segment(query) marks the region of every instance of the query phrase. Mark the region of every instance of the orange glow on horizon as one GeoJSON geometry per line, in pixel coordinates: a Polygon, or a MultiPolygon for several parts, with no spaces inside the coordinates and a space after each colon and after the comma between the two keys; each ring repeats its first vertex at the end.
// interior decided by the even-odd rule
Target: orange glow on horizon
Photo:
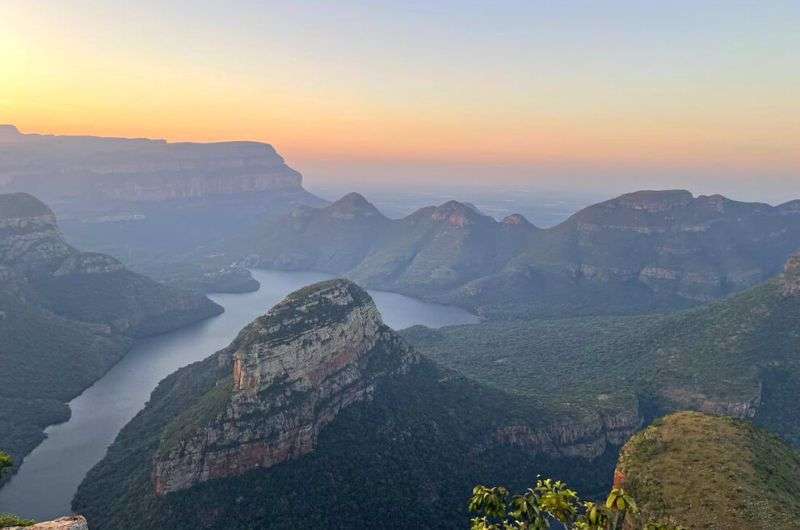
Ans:
{"type": "MultiPolygon", "coordinates": [[[[14,123],[24,132],[162,138],[172,141],[258,140],[270,143],[302,172],[302,163],[324,160],[340,163],[543,164],[613,165],[664,169],[685,167],[746,168],[754,172],[800,172],[800,100],[793,89],[794,76],[785,85],[741,81],[727,71],[702,83],[678,76],[652,79],[634,72],[624,79],[580,70],[561,72],[561,77],[538,77],[523,84],[506,70],[480,72],[466,67],[444,72],[439,79],[431,71],[409,76],[407,66],[387,62],[378,73],[364,67],[297,58],[267,46],[250,55],[184,56],[176,52],[163,53],[94,36],[92,40],[59,19],[65,12],[48,18],[21,1],[8,8],[13,23],[0,34],[0,123],[14,123]]],[[[237,42],[229,45],[236,50],[251,49],[237,42]]]]}

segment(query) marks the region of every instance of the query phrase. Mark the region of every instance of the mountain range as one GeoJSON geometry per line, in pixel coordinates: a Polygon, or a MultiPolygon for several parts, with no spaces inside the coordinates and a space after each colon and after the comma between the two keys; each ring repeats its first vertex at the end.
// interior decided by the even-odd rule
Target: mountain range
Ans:
{"type": "Polygon", "coordinates": [[[463,306],[489,318],[628,313],[675,309],[723,297],[764,281],[778,272],[788,257],[800,247],[800,200],[776,206],[734,201],[717,195],[695,197],[686,190],[633,192],[583,209],[553,228],[540,229],[518,214],[497,221],[472,206],[454,201],[421,209],[398,221],[385,217],[361,195],[353,193],[324,208],[301,208],[281,218],[264,224],[260,236],[232,249],[253,264],[273,268],[321,271],[345,275],[368,287],[401,292],[429,300],[463,306]]]}
{"type": "Polygon", "coordinates": [[[44,426],[65,420],[69,413],[65,404],[98,378],[123,356],[135,338],[164,332],[222,312],[222,308],[204,296],[165,286],[125,268],[119,261],[104,254],[82,252],[67,244],[58,228],[54,212],[31,194],[0,194],[0,334],[3,338],[0,348],[0,445],[19,461],[42,440],[44,426]]]}

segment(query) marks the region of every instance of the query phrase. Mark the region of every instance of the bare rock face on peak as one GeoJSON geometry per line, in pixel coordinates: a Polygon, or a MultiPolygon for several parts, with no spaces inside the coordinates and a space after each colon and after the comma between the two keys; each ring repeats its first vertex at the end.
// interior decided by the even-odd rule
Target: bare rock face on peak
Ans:
{"type": "MultiPolygon", "coordinates": [[[[225,355],[232,365],[230,376],[217,386],[210,398],[219,412],[206,425],[198,425],[188,437],[183,428],[177,428],[174,435],[164,439],[154,466],[154,485],[158,495],[190,487],[199,482],[242,474],[256,468],[267,469],[279,463],[299,457],[313,450],[320,432],[343,409],[357,402],[370,398],[377,378],[404,372],[418,358],[383,323],[374,302],[361,288],[344,279],[317,284],[293,294],[246,328],[225,355]]],[[[195,418],[195,408],[211,406],[205,402],[185,412],[182,418],[195,418]]]]}
{"type": "Polygon", "coordinates": [[[800,295],[800,254],[794,254],[787,262],[785,266],[783,279],[784,289],[784,293],[788,296],[793,296],[800,295]]]}

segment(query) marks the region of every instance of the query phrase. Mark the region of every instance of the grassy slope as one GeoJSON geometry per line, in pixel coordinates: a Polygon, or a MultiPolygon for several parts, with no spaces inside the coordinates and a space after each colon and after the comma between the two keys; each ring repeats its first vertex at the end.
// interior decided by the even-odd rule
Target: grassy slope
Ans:
{"type": "Polygon", "coordinates": [[[618,468],[625,476],[625,486],[637,500],[643,516],[660,518],[671,517],[677,522],[693,529],[764,530],[795,529],[800,523],[800,454],[772,435],[741,421],[689,412],[683,412],[666,417],[632,438],[622,451],[618,468]]]}

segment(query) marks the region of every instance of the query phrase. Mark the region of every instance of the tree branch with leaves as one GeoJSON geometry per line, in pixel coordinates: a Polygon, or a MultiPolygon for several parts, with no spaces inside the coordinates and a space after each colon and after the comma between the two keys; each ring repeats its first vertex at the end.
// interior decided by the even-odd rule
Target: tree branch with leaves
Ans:
{"type": "MultiPolygon", "coordinates": [[[[525,493],[513,495],[503,486],[490,487],[479,485],[474,488],[468,507],[471,512],[478,514],[471,519],[471,530],[547,530],[555,523],[565,530],[637,530],[636,524],[631,516],[639,512],[634,499],[621,487],[615,487],[609,494],[604,504],[598,504],[589,500],[581,500],[576,492],[561,481],[549,479],[537,479],[535,487],[528,489],[525,493]]],[[[680,526],[662,522],[647,522],[640,530],[687,530],[680,526]]]]}

